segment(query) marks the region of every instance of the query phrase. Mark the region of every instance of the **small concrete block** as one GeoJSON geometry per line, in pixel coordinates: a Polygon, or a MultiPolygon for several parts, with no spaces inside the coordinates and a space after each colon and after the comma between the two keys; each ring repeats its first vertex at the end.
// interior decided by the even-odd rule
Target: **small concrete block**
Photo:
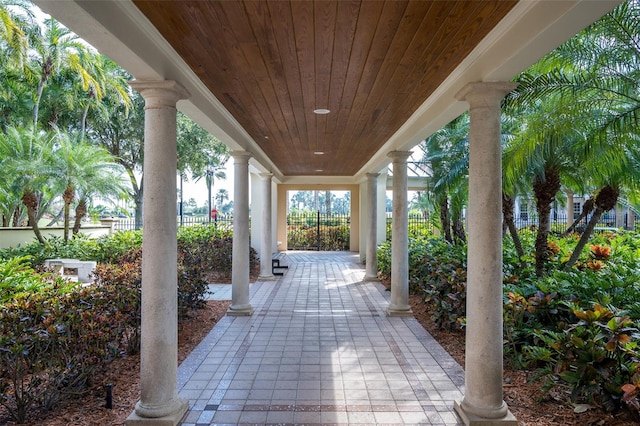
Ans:
{"type": "Polygon", "coordinates": [[[508,410],[504,418],[492,419],[482,418],[469,413],[466,413],[459,402],[455,400],[454,404],[454,408],[455,412],[459,415],[461,419],[466,426],[518,426],[517,420],[513,414],[508,410]]]}

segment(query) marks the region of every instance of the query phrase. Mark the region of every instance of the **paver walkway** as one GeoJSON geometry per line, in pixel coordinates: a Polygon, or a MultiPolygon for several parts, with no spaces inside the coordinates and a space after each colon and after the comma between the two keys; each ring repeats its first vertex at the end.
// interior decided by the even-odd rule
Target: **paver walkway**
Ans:
{"type": "Polygon", "coordinates": [[[178,388],[180,396],[190,400],[190,409],[183,420],[183,426],[265,424],[321,424],[368,425],[383,424],[462,425],[453,410],[453,401],[462,399],[464,374],[461,368],[414,318],[386,317],[390,294],[380,283],[366,283],[362,281],[365,271],[356,253],[288,252],[285,263],[290,269],[275,281],[251,284],[251,303],[256,312],[250,317],[223,317],[203,341],[180,366],[178,372],[178,388]]]}

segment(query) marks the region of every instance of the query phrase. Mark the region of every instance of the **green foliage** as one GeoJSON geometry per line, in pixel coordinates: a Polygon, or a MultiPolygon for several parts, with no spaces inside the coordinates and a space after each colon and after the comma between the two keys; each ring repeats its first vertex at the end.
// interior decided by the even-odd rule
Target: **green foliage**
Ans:
{"type": "Polygon", "coordinates": [[[31,266],[36,267],[43,264],[46,259],[59,258],[72,258],[82,260],[94,260],[98,262],[115,263],[123,254],[142,245],[142,231],[121,231],[94,239],[82,234],[78,234],[66,242],[61,237],[50,237],[44,245],[35,241],[25,245],[0,251],[0,260],[23,256],[29,256],[31,260],[31,266]]]}
{"type": "MultiPolygon", "coordinates": [[[[504,352],[508,362],[517,368],[526,367],[536,368],[538,377],[545,377],[544,389],[548,391],[554,387],[568,388],[574,401],[586,401],[612,410],[621,407],[628,407],[640,416],[640,355],[637,348],[640,341],[637,325],[640,320],[640,290],[637,260],[640,255],[640,238],[634,233],[606,233],[595,236],[575,267],[565,273],[562,269],[578,238],[572,235],[562,239],[552,235],[548,242],[549,273],[543,277],[536,277],[531,256],[535,241],[535,233],[523,229],[522,240],[525,249],[524,264],[515,252],[511,236],[505,236],[503,248],[503,276],[504,352]],[[625,311],[618,311],[614,306],[624,307],[625,311]]],[[[465,324],[466,280],[466,247],[449,244],[441,238],[409,238],[409,283],[411,291],[422,295],[435,322],[441,328],[458,329],[465,324]]],[[[380,275],[388,279],[391,275],[391,243],[386,242],[379,246],[377,256],[380,275]]]]}
{"type": "Polygon", "coordinates": [[[50,410],[59,399],[82,396],[88,391],[92,377],[102,373],[108,362],[120,353],[126,331],[138,326],[126,312],[135,311],[139,301],[139,292],[126,286],[102,283],[87,287],[76,287],[73,291],[52,287],[44,287],[38,292],[17,298],[0,306],[0,371],[4,372],[0,377],[0,401],[14,420],[20,423],[25,421],[31,410],[41,407],[50,410]]]}
{"type": "MultiPolygon", "coordinates": [[[[409,238],[409,286],[411,291],[422,295],[425,301],[431,308],[434,320],[439,327],[449,329],[458,328],[463,325],[466,308],[466,247],[451,244],[439,238],[431,236],[427,237],[409,238]]],[[[387,241],[380,245],[377,254],[378,266],[381,276],[391,279],[391,243],[387,241]]]]}
{"type": "MultiPolygon", "coordinates": [[[[31,244],[20,249],[21,253],[32,253],[32,257],[24,256],[0,261],[0,376],[0,402],[16,422],[26,422],[30,413],[39,408],[50,409],[61,399],[80,397],[89,390],[92,378],[99,377],[112,359],[123,353],[138,353],[140,347],[142,232],[119,232],[111,236],[97,239],[75,238],[64,244],[61,239],[49,240],[47,245],[31,244]],[[47,257],[69,257],[99,259],[94,275],[94,284],[85,287],[66,281],[50,272],[36,273],[30,263],[40,264],[47,257]]],[[[214,271],[220,276],[229,277],[231,272],[232,231],[209,226],[195,226],[180,230],[178,238],[178,310],[180,319],[188,315],[189,310],[202,306],[207,288],[206,276],[214,271]]],[[[253,267],[257,266],[256,252],[252,248],[250,262],[253,267]]],[[[3,258],[20,251],[14,249],[3,253],[3,258]]]]}
{"type": "Polygon", "coordinates": [[[77,284],[64,281],[60,277],[50,273],[44,274],[36,274],[29,264],[29,257],[18,257],[4,261],[0,261],[0,305],[17,299],[28,298],[31,294],[49,291],[55,289],[62,294],[67,293],[75,288],[77,284]]]}
{"type": "Polygon", "coordinates": [[[576,308],[572,310],[574,317],[572,323],[562,331],[543,330],[536,332],[537,346],[524,346],[524,353],[528,362],[542,368],[547,381],[545,387],[547,391],[555,387],[569,388],[572,402],[584,402],[601,405],[609,411],[620,407],[621,402],[637,410],[640,403],[636,389],[640,356],[637,350],[637,341],[640,332],[633,321],[621,311],[595,304],[592,309],[586,310],[576,308]]]}
{"type": "Polygon", "coordinates": [[[348,251],[350,242],[350,229],[348,225],[332,225],[323,223],[319,236],[315,225],[311,226],[303,225],[304,226],[294,225],[287,226],[287,245],[291,248],[317,248],[319,244],[321,250],[334,251],[348,251]]]}

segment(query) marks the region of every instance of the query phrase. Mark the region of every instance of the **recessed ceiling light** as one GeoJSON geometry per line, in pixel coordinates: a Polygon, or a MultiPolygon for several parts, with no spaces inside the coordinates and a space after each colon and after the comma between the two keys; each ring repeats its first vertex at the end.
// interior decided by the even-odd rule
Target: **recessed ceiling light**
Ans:
{"type": "Polygon", "coordinates": [[[322,115],[329,114],[330,112],[330,110],[326,109],[315,109],[313,112],[316,114],[322,115]]]}
{"type": "Polygon", "coordinates": [[[265,137],[263,138],[268,140],[269,138],[269,136],[263,136],[265,137]]]}
{"type": "Polygon", "coordinates": [[[326,153],[322,151],[314,151],[313,154],[316,155],[323,155],[326,153]]]}
{"type": "Polygon", "coordinates": [[[314,171],[318,172],[322,172],[325,170],[321,169],[317,169],[314,171]]]}

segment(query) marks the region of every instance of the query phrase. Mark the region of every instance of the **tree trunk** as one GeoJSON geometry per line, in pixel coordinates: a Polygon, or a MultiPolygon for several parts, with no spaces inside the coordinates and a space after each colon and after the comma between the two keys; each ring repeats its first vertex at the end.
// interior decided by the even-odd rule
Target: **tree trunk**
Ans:
{"type": "Polygon", "coordinates": [[[535,244],[536,258],[536,274],[539,278],[544,275],[549,256],[548,249],[548,239],[550,220],[551,206],[555,199],[556,194],[560,188],[560,177],[559,172],[555,169],[545,169],[544,176],[537,175],[534,181],[533,189],[536,199],[536,209],[538,213],[538,226],[535,244]]]}
{"type": "Polygon", "coordinates": [[[135,224],[134,226],[136,230],[142,229],[143,224],[143,187],[144,175],[141,179],[139,187],[135,175],[131,169],[126,168],[127,172],[129,176],[132,187],[132,191],[131,195],[135,205],[135,224]]]}
{"type": "Polygon", "coordinates": [[[63,208],[56,214],[46,226],[52,226],[58,222],[63,215],[64,213],[64,208],[63,208]]]}
{"type": "Polygon", "coordinates": [[[82,139],[84,139],[86,131],[86,123],[89,109],[91,102],[94,98],[96,93],[95,94],[95,90],[93,86],[92,85],[89,89],[89,93],[88,94],[89,98],[86,105],[83,110],[81,120],[81,130],[80,134],[82,139]]]}
{"type": "Polygon", "coordinates": [[[520,261],[520,265],[523,270],[525,266],[524,261],[524,250],[520,239],[517,230],[514,219],[514,202],[513,198],[507,195],[503,191],[502,198],[502,207],[504,220],[512,238],[516,252],[520,261]]]}
{"type": "Polygon", "coordinates": [[[62,196],[64,203],[64,236],[63,238],[66,243],[69,237],[70,217],[70,207],[75,197],[75,191],[73,186],[67,186],[62,196]]]}
{"type": "Polygon", "coordinates": [[[570,270],[572,266],[576,263],[580,256],[584,248],[589,240],[592,233],[597,223],[600,219],[604,212],[601,208],[596,208],[578,242],[570,258],[565,265],[563,269],[566,271],[570,270]]]}
{"type": "Polygon", "coordinates": [[[331,200],[330,195],[331,197],[331,192],[329,191],[325,191],[325,208],[327,216],[330,217],[331,215],[331,200]]]}
{"type": "Polygon", "coordinates": [[[589,240],[594,229],[601,217],[603,213],[612,209],[616,206],[619,195],[619,189],[610,185],[606,185],[598,191],[594,199],[595,210],[573,252],[571,257],[564,267],[564,271],[568,271],[577,262],[584,248],[589,240]]]}
{"type": "Polygon", "coordinates": [[[563,236],[567,236],[575,230],[578,224],[594,210],[594,198],[589,198],[591,199],[586,200],[582,208],[581,212],[579,216],[564,233],[563,236]]]}
{"type": "Polygon", "coordinates": [[[451,227],[449,219],[448,208],[448,201],[446,197],[440,202],[440,216],[441,224],[445,240],[448,242],[452,243],[451,227]]]}
{"type": "Polygon", "coordinates": [[[86,199],[81,199],[78,203],[75,210],[75,219],[73,229],[73,235],[77,235],[81,227],[81,222],[86,214],[87,210],[86,199]]]}
{"type": "Polygon", "coordinates": [[[453,236],[456,242],[462,242],[462,243],[466,242],[466,233],[464,227],[464,225],[460,217],[460,215],[457,215],[455,219],[452,222],[452,226],[453,236]]]}
{"type": "Polygon", "coordinates": [[[41,101],[45,85],[47,80],[51,74],[53,69],[53,61],[51,57],[47,57],[42,66],[42,73],[40,81],[37,90],[36,95],[36,99],[34,100],[33,115],[33,120],[34,128],[37,128],[40,101],[41,101]]]}
{"type": "Polygon", "coordinates": [[[18,227],[22,224],[20,224],[21,211],[20,206],[16,206],[16,207],[13,213],[13,225],[14,227],[18,227]]]}
{"type": "Polygon", "coordinates": [[[142,229],[143,225],[143,204],[142,189],[134,196],[135,210],[135,229],[137,230],[142,229]]]}
{"type": "Polygon", "coordinates": [[[35,235],[38,241],[42,244],[46,244],[46,241],[42,235],[39,228],[38,223],[37,217],[38,200],[37,196],[34,192],[30,190],[26,190],[23,194],[22,201],[27,209],[27,214],[31,225],[35,235]]]}

